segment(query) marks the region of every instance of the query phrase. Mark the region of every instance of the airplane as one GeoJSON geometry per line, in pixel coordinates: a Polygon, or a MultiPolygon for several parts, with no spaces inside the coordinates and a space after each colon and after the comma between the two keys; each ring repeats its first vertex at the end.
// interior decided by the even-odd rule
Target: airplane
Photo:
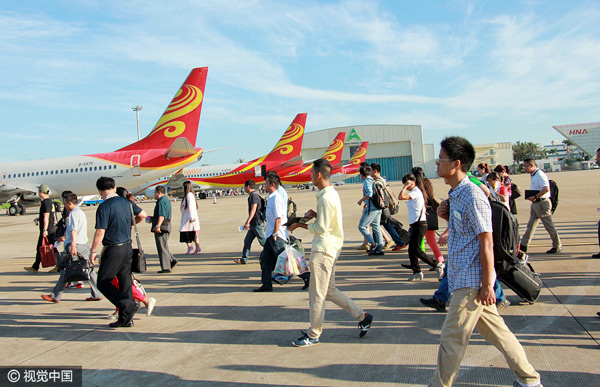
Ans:
{"type": "MultiPolygon", "coordinates": [[[[321,158],[327,159],[332,164],[332,174],[342,169],[341,160],[344,143],[344,139],[346,134],[345,132],[339,132],[321,158]]],[[[311,176],[311,172],[313,161],[307,164],[309,165],[303,165],[301,168],[297,168],[295,171],[291,171],[280,177],[282,184],[293,185],[310,183],[312,181],[311,176]]]]}
{"type": "Polygon", "coordinates": [[[349,161],[348,163],[344,165],[341,169],[331,175],[330,182],[335,183],[346,179],[351,178],[359,174],[360,164],[365,162],[368,145],[368,141],[366,141],[361,143],[361,144],[349,161]]]}
{"type": "Polygon", "coordinates": [[[193,182],[195,190],[206,190],[228,188],[239,188],[244,186],[245,181],[251,179],[257,182],[264,182],[264,172],[272,170],[278,172],[285,170],[292,170],[302,164],[301,154],[300,156],[307,114],[301,112],[295,118],[275,146],[268,154],[245,163],[229,164],[201,167],[175,174],[170,177],[164,177],[134,188],[129,191],[135,195],[143,194],[147,197],[153,197],[156,186],[163,184],[166,185],[166,191],[171,195],[177,196],[182,187],[183,182],[187,180],[193,182]]]}
{"type": "Polygon", "coordinates": [[[80,196],[97,194],[95,183],[99,177],[106,176],[114,178],[119,186],[134,186],[172,173],[198,161],[203,156],[203,149],[195,147],[201,110],[203,102],[208,67],[193,69],[151,132],[142,139],[113,152],[18,162],[0,164],[0,203],[10,202],[9,215],[25,214],[25,206],[33,206],[39,202],[38,187],[44,183],[51,188],[51,197],[56,198],[65,190],[71,190],[80,196]]]}

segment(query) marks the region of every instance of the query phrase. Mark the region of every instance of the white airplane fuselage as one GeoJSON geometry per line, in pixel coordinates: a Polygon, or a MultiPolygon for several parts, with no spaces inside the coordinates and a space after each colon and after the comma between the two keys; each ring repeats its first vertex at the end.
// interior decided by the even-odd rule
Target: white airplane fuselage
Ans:
{"type": "MultiPolygon", "coordinates": [[[[171,174],[180,169],[182,165],[178,164],[160,169],[143,169],[138,166],[124,165],[88,156],[72,156],[67,157],[7,163],[0,164],[0,185],[15,186],[27,189],[32,192],[22,194],[24,200],[38,200],[37,191],[40,184],[48,185],[51,189],[50,197],[59,197],[62,191],[69,190],[80,196],[98,194],[95,183],[97,179],[103,176],[114,178],[117,186],[129,187],[143,184],[163,176],[171,174]]],[[[6,202],[19,195],[12,195],[8,192],[0,194],[0,202],[6,202]]],[[[189,164],[197,161],[201,154],[200,151],[198,157],[184,164],[189,164]]]]}

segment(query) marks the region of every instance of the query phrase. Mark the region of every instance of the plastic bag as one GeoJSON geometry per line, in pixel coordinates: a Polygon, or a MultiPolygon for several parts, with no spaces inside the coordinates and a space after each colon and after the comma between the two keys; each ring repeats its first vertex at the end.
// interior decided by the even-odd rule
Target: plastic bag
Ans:
{"type": "Polygon", "coordinates": [[[288,245],[286,245],[284,250],[278,257],[274,271],[275,273],[279,273],[285,276],[299,275],[303,273],[308,271],[308,266],[303,256],[299,251],[288,245]]]}

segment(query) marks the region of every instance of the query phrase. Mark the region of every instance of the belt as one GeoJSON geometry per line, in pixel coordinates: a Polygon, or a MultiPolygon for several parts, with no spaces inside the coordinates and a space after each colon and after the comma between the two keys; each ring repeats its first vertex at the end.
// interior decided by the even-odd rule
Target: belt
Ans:
{"type": "Polygon", "coordinates": [[[116,247],[123,246],[130,243],[131,242],[123,242],[125,243],[113,244],[105,245],[105,247],[116,247]]]}
{"type": "Polygon", "coordinates": [[[541,197],[543,198],[538,198],[534,201],[537,202],[539,202],[545,200],[550,200],[547,198],[541,197]]]}

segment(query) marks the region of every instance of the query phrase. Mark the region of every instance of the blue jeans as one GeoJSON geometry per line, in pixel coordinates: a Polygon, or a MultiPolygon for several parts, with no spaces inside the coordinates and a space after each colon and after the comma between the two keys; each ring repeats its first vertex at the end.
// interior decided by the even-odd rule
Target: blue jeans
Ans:
{"type": "Polygon", "coordinates": [[[383,225],[390,235],[392,239],[396,244],[400,246],[404,246],[405,244],[403,240],[400,237],[398,233],[394,227],[388,222],[383,225]]]}
{"type": "Polygon", "coordinates": [[[248,262],[248,257],[250,253],[250,249],[253,241],[256,237],[260,245],[264,247],[265,239],[265,224],[258,224],[260,225],[250,226],[244,239],[244,242],[242,254],[242,258],[241,258],[244,262],[248,262]]]}
{"type": "Polygon", "coordinates": [[[382,210],[365,209],[360,219],[358,228],[361,233],[370,244],[375,244],[379,247],[383,248],[384,244],[380,227],[380,223],[381,215],[382,210]],[[375,239],[368,231],[368,226],[371,225],[375,239]]]}
{"type": "MultiPolygon", "coordinates": [[[[448,280],[447,275],[448,265],[446,265],[444,269],[444,276],[438,288],[434,294],[434,298],[438,299],[440,302],[447,303],[450,297],[448,286],[448,280]]],[[[497,279],[494,284],[494,288],[496,300],[496,304],[503,302],[505,299],[505,295],[501,286],[497,279]]]]}

